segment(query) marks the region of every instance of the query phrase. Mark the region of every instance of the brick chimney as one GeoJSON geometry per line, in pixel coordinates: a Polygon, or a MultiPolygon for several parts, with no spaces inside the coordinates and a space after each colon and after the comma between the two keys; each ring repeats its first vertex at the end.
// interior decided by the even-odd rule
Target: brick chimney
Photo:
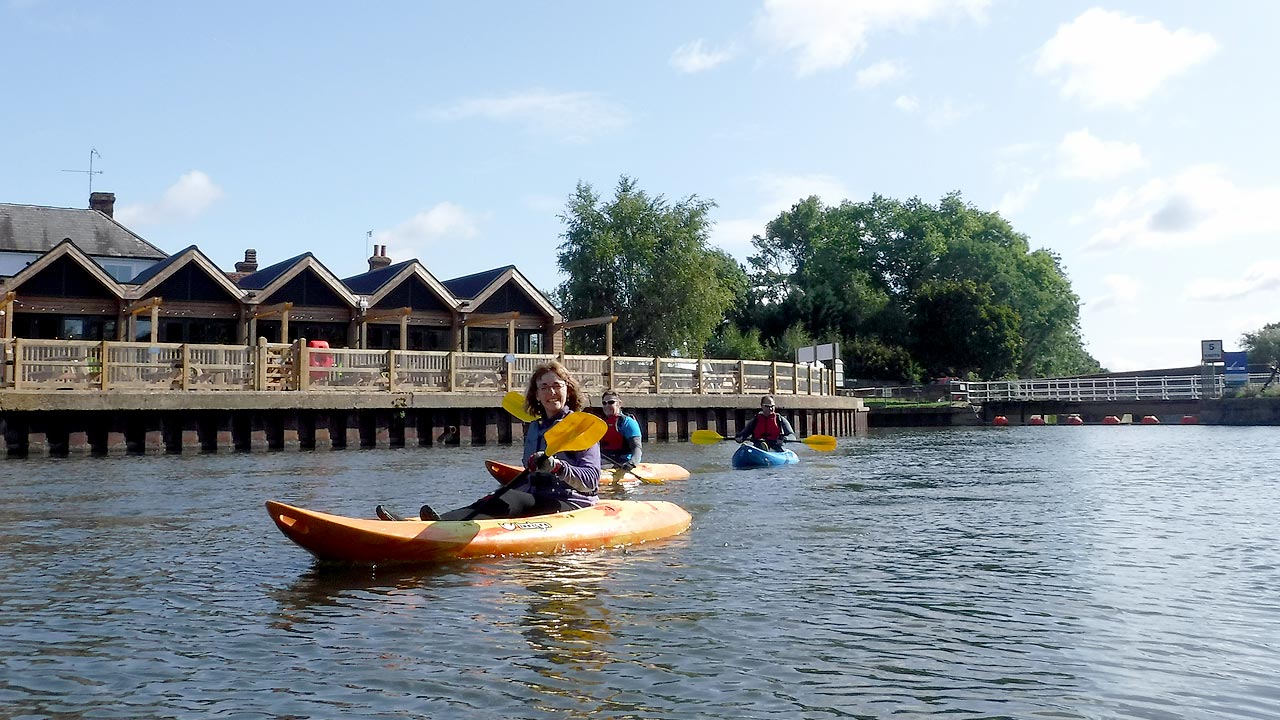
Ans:
{"type": "Polygon", "coordinates": [[[249,273],[256,272],[258,268],[256,249],[246,249],[244,261],[235,263],[235,268],[236,272],[249,273]]]}
{"type": "Polygon", "coordinates": [[[392,260],[386,254],[386,245],[374,245],[373,254],[368,260],[370,272],[376,270],[389,266],[392,260]]]}
{"type": "Polygon", "coordinates": [[[92,192],[89,201],[89,208],[100,212],[104,214],[108,217],[113,217],[115,198],[114,193],[108,192],[92,192]]]}

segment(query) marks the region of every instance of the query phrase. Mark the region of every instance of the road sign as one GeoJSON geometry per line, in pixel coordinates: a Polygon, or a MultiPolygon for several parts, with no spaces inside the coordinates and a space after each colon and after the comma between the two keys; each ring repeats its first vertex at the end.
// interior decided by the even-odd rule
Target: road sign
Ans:
{"type": "Polygon", "coordinates": [[[1201,340],[1202,356],[1202,363],[1219,362],[1223,362],[1223,346],[1221,340],[1201,340]]]}

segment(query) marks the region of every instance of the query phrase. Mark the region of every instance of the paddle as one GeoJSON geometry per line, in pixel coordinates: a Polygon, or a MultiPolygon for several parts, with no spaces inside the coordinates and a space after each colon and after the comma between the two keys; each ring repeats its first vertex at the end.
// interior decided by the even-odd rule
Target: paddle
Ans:
{"type": "MultiPolygon", "coordinates": [[[[605,422],[592,414],[584,412],[575,412],[570,414],[544,433],[543,438],[546,445],[544,452],[549,457],[563,451],[583,451],[597,444],[607,430],[605,422]]],[[[497,491],[501,493],[524,480],[529,474],[530,470],[526,469],[497,491]]]]}
{"type": "MultiPolygon", "coordinates": [[[[811,435],[801,439],[784,439],[783,442],[800,442],[816,450],[823,451],[832,451],[836,449],[836,437],[828,435],[811,435]]],[[[727,440],[733,440],[734,438],[725,437],[711,429],[694,430],[690,436],[690,441],[695,444],[706,445],[714,444],[727,440]]]]}
{"type": "Polygon", "coordinates": [[[638,472],[634,467],[628,471],[621,469],[624,463],[611,456],[602,453],[602,458],[612,463],[616,466],[610,470],[615,473],[615,480],[621,481],[622,475],[617,473],[622,470],[622,474],[629,472],[644,484],[664,484],[665,481],[659,478],[644,475],[638,472]]]}
{"type": "Polygon", "coordinates": [[[523,422],[532,422],[536,418],[529,414],[525,406],[525,396],[517,391],[510,391],[503,397],[502,406],[510,414],[523,422]]]}

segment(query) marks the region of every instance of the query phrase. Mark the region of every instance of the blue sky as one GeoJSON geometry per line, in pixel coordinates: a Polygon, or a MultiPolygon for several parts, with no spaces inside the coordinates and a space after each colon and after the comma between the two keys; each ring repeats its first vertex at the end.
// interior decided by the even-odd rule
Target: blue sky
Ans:
{"type": "Polygon", "coordinates": [[[1086,348],[1112,370],[1196,364],[1203,339],[1220,339],[1233,351],[1241,333],[1280,319],[1280,258],[1271,256],[1280,227],[1279,95],[1274,91],[1280,2],[1042,2],[1027,0],[743,0],[631,3],[565,2],[199,3],[0,0],[5,91],[0,121],[0,202],[87,207],[87,176],[90,148],[95,148],[93,188],[117,194],[117,218],[169,253],[195,244],[226,270],[254,247],[263,266],[310,250],[341,278],[364,271],[370,244],[386,244],[394,261],[418,256],[440,280],[513,263],[547,292],[561,281],[555,263],[565,201],[580,180],[609,196],[620,175],[634,176],[645,191],[678,200],[693,194],[715,201],[713,241],[743,260],[767,221],[808,194],[832,204],[879,195],[935,201],[954,190],[980,209],[1000,211],[1032,244],[1058,253],[1082,304],[1086,348]]]}

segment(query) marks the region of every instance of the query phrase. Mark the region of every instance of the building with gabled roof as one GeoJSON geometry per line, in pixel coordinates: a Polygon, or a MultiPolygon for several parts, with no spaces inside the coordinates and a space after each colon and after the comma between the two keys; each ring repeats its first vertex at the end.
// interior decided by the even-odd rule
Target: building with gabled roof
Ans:
{"type": "Polygon", "coordinates": [[[357,344],[356,327],[360,306],[358,298],[311,253],[307,252],[238,278],[236,285],[245,292],[245,303],[250,306],[249,333],[250,338],[261,336],[275,342],[292,342],[300,337],[328,342],[332,346],[352,346],[357,344]]]}
{"type": "Polygon", "coordinates": [[[166,253],[113,219],[115,194],[96,192],[91,194],[89,209],[51,207],[0,203],[0,275],[11,276],[64,240],[71,240],[78,249],[97,263],[118,282],[127,282],[141,272],[167,257],[166,253]]]}
{"type": "Polygon", "coordinates": [[[562,316],[544,295],[512,264],[444,281],[444,285],[459,300],[463,329],[463,345],[476,351],[499,352],[512,352],[524,354],[555,354],[563,351],[562,316]]]}
{"type": "Polygon", "coordinates": [[[381,266],[382,251],[376,248],[369,272],[343,279],[343,283],[354,293],[363,298],[364,312],[361,318],[361,347],[409,350],[446,350],[460,347],[459,300],[416,259],[381,266]]]}

